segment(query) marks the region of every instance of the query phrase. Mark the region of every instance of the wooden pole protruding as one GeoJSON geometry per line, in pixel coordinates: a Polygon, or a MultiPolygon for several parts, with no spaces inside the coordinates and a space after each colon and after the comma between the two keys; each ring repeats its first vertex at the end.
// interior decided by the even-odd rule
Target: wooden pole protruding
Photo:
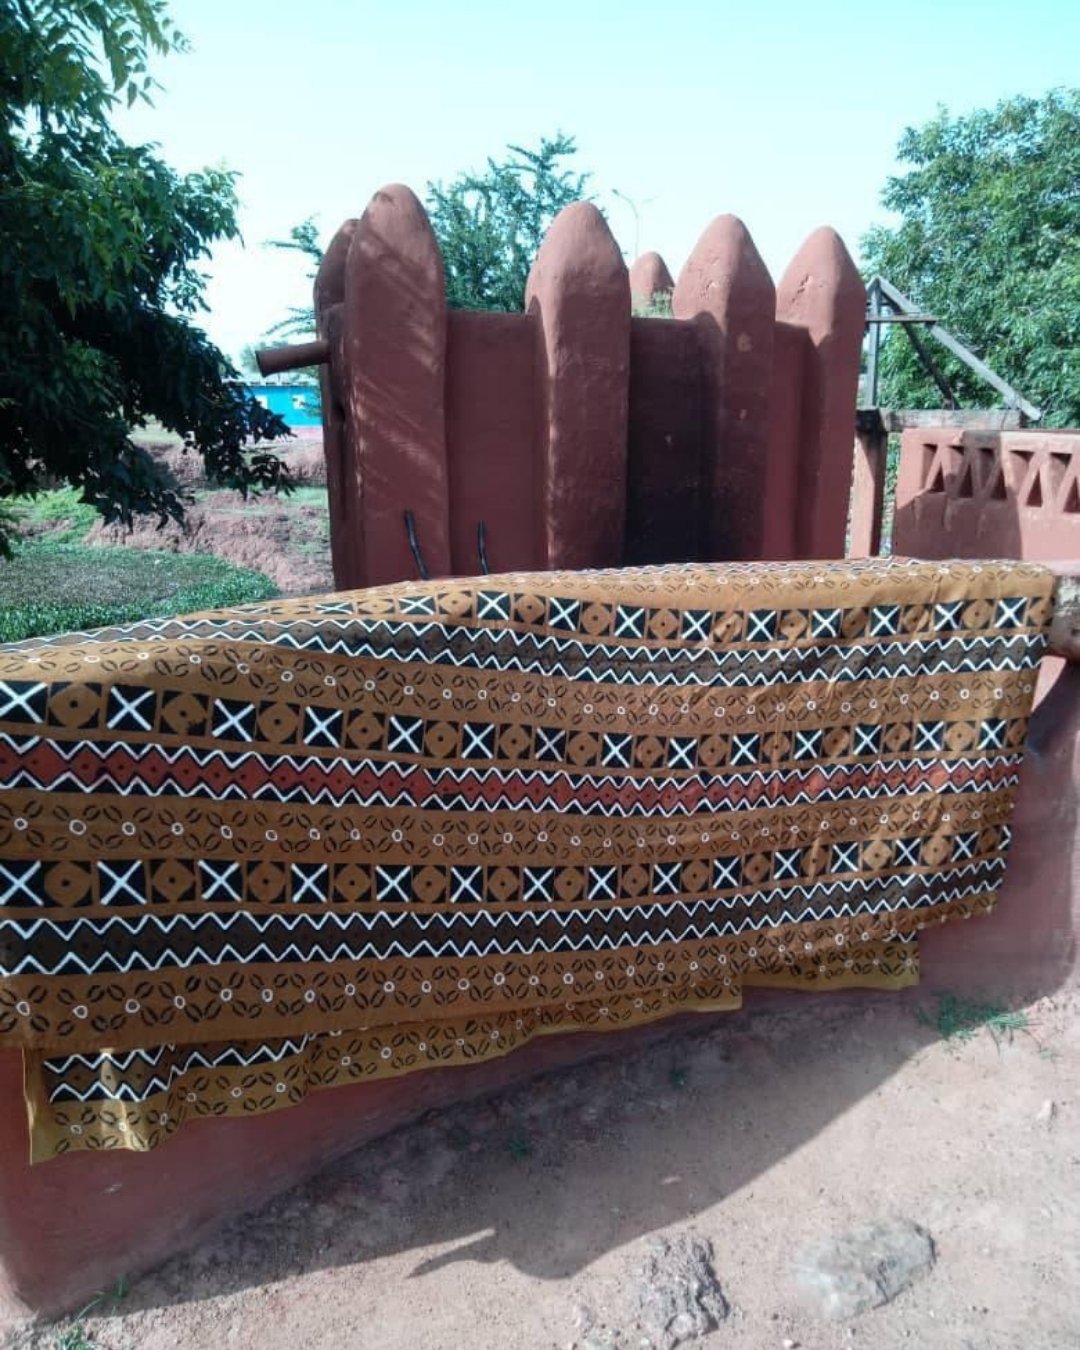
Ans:
{"type": "Polygon", "coordinates": [[[255,352],[256,363],[259,371],[264,377],[326,363],[330,360],[329,344],[324,340],[319,339],[314,341],[260,349],[255,352]]]}
{"type": "Polygon", "coordinates": [[[628,273],[621,253],[602,214],[591,203],[577,202],[560,212],[545,236],[531,270],[526,288],[526,309],[537,323],[538,435],[540,474],[540,533],[547,568],[581,568],[617,565],[623,553],[626,502],[627,430],[631,316],[628,273]]]}
{"type": "Polygon", "coordinates": [[[761,558],[768,492],[768,453],[773,364],[775,292],[772,280],[744,224],[733,215],[721,215],[705,230],[679,276],[673,296],[673,317],[695,323],[702,360],[702,388],[705,413],[700,534],[706,560],[761,558]]]}
{"type": "Polygon", "coordinates": [[[797,557],[810,558],[843,557],[852,477],[852,418],[856,406],[859,363],[866,313],[866,292],[856,266],[838,234],[829,227],[812,232],[786,270],[777,289],[777,317],[780,322],[803,327],[809,335],[800,420],[798,514],[796,526],[797,557]]]}

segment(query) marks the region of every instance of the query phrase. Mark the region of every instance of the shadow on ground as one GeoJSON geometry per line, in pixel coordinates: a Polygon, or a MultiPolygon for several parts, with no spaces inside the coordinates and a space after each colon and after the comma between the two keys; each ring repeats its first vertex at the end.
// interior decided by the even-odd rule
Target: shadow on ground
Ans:
{"type": "MultiPolygon", "coordinates": [[[[348,1154],[305,1183],[226,1227],[192,1253],[174,1259],[137,1282],[118,1310],[124,1312],[199,1300],[398,1253],[417,1251],[413,1280],[456,1262],[506,1263],[543,1280],[569,1277],[604,1254],[650,1232],[687,1219],[743,1187],[813,1138],[936,1037],[912,994],[778,998],[759,991],[744,1012],[683,1020],[633,1050],[614,1053],[531,1081],[499,1097],[431,1112],[419,1122],[348,1154]]],[[[793,1211],[816,1202],[812,1187],[791,1194],[793,1211]]]]}

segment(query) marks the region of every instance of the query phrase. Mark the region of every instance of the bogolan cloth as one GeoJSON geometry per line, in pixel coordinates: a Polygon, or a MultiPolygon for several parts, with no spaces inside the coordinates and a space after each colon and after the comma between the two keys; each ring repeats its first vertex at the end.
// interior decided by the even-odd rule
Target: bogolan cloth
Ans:
{"type": "Polygon", "coordinates": [[[227,610],[0,648],[0,1046],[22,1048],[34,1159],[78,1148],[151,1148],[192,1117],[265,1112],[300,1102],[311,1089],[499,1056],[541,1032],[623,1027],[682,1010],[736,1008],[744,985],[903,987],[916,979],[918,928],[990,908],[1005,865],[1009,817],[1051,602],[1052,575],[1030,564],[872,563],[702,565],[419,583],[227,610]]]}

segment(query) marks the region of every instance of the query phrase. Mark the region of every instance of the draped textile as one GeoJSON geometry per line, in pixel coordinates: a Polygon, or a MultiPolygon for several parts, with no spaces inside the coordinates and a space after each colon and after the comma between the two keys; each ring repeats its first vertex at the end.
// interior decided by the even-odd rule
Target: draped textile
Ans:
{"type": "Polygon", "coordinates": [[[541,1032],[624,1027],[683,1010],[737,1008],[744,985],[899,988],[917,979],[917,930],[990,908],[1004,869],[1012,803],[1052,595],[1052,575],[1032,564],[878,561],[860,563],[699,565],[418,583],[231,609],[0,648],[0,1046],[23,1049],[34,1159],[82,1148],[152,1148],[193,1117],[274,1111],[318,1088],[501,1055],[541,1032]]]}

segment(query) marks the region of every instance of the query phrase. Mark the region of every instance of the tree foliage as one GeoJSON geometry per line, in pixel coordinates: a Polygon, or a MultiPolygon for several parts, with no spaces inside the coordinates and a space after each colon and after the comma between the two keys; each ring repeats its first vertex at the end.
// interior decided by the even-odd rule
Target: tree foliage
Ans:
{"type": "Polygon", "coordinates": [[[184,505],[163,470],[132,439],[132,432],[152,418],[203,455],[213,480],[240,490],[288,485],[283,465],[273,454],[249,446],[287,433],[284,425],[233,382],[237,374],[193,321],[203,302],[204,277],[196,267],[215,241],[237,236],[234,175],[218,168],[179,176],[146,147],[124,144],[109,123],[118,103],[148,98],[154,86],[147,67],[151,56],[183,47],[162,0],[0,0],[0,497],[30,493],[55,480],[73,484],[107,519],[129,523],[136,512],[179,518],[184,505]]]}
{"type": "Polygon", "coordinates": [[[448,304],[453,308],[514,311],[523,310],[527,275],[548,226],[563,207],[585,198],[589,175],[574,173],[565,164],[576,152],[575,139],[560,133],[553,138],[542,138],[537,150],[511,145],[506,158],[498,162],[489,158],[484,173],[464,172],[447,185],[437,182],[428,183],[426,206],[444,258],[448,304]]]}
{"type": "MultiPolygon", "coordinates": [[[[557,213],[573,202],[585,199],[589,174],[573,174],[562,163],[577,153],[574,139],[561,133],[550,139],[542,138],[537,150],[508,145],[508,157],[499,163],[489,157],[485,173],[463,172],[447,185],[431,181],[427,187],[426,208],[443,257],[448,305],[452,308],[519,312],[523,309],[528,273],[544,235],[557,213]]],[[[269,247],[297,252],[309,261],[308,279],[313,280],[323,253],[314,219],[309,218],[292,228],[287,239],[269,241],[269,247]]],[[[313,307],[293,307],[267,331],[269,337],[295,339],[310,337],[316,328],[313,307]]]]}
{"type": "MultiPolygon", "coordinates": [[[[943,109],[925,127],[904,131],[897,152],[907,171],[888,180],[881,201],[901,218],[897,226],[875,228],[864,238],[862,251],[868,277],[879,272],[955,334],[1030,401],[1042,408],[1046,425],[1080,424],[1080,90],[1051,91],[1041,99],[1017,97],[965,116],[951,116],[943,109]]],[[[896,407],[938,406],[940,395],[895,325],[886,331],[881,354],[881,403],[896,407]]],[[[935,343],[934,353],[963,405],[987,406],[999,396],[935,343]]]]}
{"type": "MultiPolygon", "coordinates": [[[[313,283],[323,256],[323,249],[319,241],[318,230],[314,218],[310,217],[292,228],[287,239],[269,241],[267,247],[298,253],[308,261],[307,279],[313,283]]],[[[314,335],[316,327],[313,306],[290,307],[285,317],[271,326],[267,335],[277,338],[308,338],[314,335]]]]}

